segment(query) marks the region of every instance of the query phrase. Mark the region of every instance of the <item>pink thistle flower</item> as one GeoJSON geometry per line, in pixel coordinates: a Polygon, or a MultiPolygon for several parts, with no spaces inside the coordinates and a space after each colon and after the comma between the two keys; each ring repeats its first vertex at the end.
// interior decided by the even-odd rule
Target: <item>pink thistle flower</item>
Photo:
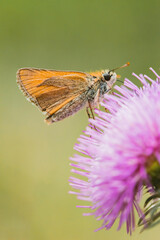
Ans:
{"type": "Polygon", "coordinates": [[[160,186],[160,183],[156,185],[156,178],[153,172],[153,166],[156,161],[159,167],[160,159],[160,77],[151,67],[150,69],[154,74],[156,79],[154,80],[145,75],[141,75],[132,74],[144,85],[140,88],[127,79],[125,79],[124,86],[119,87],[115,85],[115,89],[119,92],[112,95],[105,95],[105,98],[101,105],[108,109],[109,113],[103,112],[99,110],[95,110],[98,116],[95,120],[91,119],[90,124],[86,129],[85,134],[78,139],[79,143],[75,145],[75,149],[81,154],[76,154],[71,160],[76,163],[71,164],[73,173],[80,175],[80,177],[70,177],[70,185],[78,191],[69,193],[77,194],[77,198],[91,203],[86,206],[77,206],[90,209],[91,212],[83,215],[94,215],[98,220],[102,220],[103,224],[98,230],[103,228],[110,229],[116,220],[119,219],[118,231],[124,222],[126,223],[127,233],[131,233],[135,226],[135,220],[134,211],[136,210],[141,218],[143,215],[139,206],[142,190],[144,186],[154,193],[160,186]]]}

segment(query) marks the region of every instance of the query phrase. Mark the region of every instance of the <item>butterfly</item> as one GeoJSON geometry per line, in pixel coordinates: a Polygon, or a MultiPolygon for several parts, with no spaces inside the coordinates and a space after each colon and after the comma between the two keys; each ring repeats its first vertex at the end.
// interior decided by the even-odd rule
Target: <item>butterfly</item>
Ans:
{"type": "MultiPolygon", "coordinates": [[[[62,71],[41,69],[31,68],[20,68],[17,73],[17,82],[19,87],[22,91],[28,100],[35,104],[45,115],[47,119],[45,119],[48,124],[59,121],[65,118],[74,114],[81,109],[85,107],[90,119],[90,112],[94,119],[93,109],[99,106],[100,101],[103,99],[105,93],[109,92],[112,88],[117,79],[117,75],[114,71],[118,68],[111,70],[104,70],[97,72],[93,72],[89,73],[72,71],[62,71]]],[[[121,68],[130,65],[127,63],[119,68],[121,68]]]]}

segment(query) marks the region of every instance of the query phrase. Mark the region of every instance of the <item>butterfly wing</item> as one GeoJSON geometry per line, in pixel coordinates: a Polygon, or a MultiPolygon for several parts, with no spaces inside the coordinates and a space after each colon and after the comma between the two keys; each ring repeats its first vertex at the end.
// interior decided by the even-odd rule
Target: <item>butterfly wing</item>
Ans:
{"type": "Polygon", "coordinates": [[[92,78],[89,74],[81,72],[67,71],[59,71],[38,69],[28,68],[23,68],[18,71],[17,76],[17,82],[20,88],[28,99],[40,108],[40,110],[46,114],[48,122],[58,121],[70,115],[79,110],[80,106],[84,106],[85,98],[80,98],[80,96],[84,94],[87,90],[92,78]],[[78,100],[78,107],[74,102],[78,100]],[[61,114],[62,116],[56,117],[61,114]]]}

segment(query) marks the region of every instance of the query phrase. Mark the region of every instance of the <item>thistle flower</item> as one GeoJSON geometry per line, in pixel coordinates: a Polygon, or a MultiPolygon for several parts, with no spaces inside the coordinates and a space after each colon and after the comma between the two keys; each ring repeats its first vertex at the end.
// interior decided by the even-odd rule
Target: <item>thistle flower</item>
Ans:
{"type": "Polygon", "coordinates": [[[90,209],[90,212],[83,215],[94,215],[97,220],[103,220],[102,226],[98,230],[103,228],[110,229],[116,220],[119,219],[118,231],[124,222],[126,223],[127,233],[131,233],[135,226],[135,219],[134,212],[137,211],[142,221],[144,216],[139,206],[139,202],[142,194],[142,190],[144,186],[152,193],[156,192],[160,187],[160,181],[158,181],[160,174],[160,83],[159,85],[160,77],[151,67],[150,69],[154,74],[156,79],[154,80],[145,75],[141,75],[132,74],[144,85],[140,88],[127,79],[125,79],[124,86],[119,87],[115,85],[115,89],[119,92],[112,95],[105,95],[105,100],[100,104],[110,111],[108,112],[103,112],[99,110],[95,110],[98,116],[94,119],[90,120],[90,124],[82,136],[78,139],[79,143],[75,145],[75,149],[80,153],[70,159],[74,162],[70,165],[74,167],[71,171],[79,176],[78,178],[74,176],[70,177],[70,185],[77,191],[69,193],[77,194],[77,198],[91,203],[86,206],[77,206],[90,209]]]}

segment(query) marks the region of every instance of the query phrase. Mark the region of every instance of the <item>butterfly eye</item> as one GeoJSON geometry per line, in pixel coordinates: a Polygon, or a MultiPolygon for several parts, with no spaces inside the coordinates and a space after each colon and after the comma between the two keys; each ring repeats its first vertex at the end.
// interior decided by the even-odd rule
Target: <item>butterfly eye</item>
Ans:
{"type": "Polygon", "coordinates": [[[111,77],[111,75],[107,73],[104,73],[103,76],[106,81],[109,81],[111,77]]]}

